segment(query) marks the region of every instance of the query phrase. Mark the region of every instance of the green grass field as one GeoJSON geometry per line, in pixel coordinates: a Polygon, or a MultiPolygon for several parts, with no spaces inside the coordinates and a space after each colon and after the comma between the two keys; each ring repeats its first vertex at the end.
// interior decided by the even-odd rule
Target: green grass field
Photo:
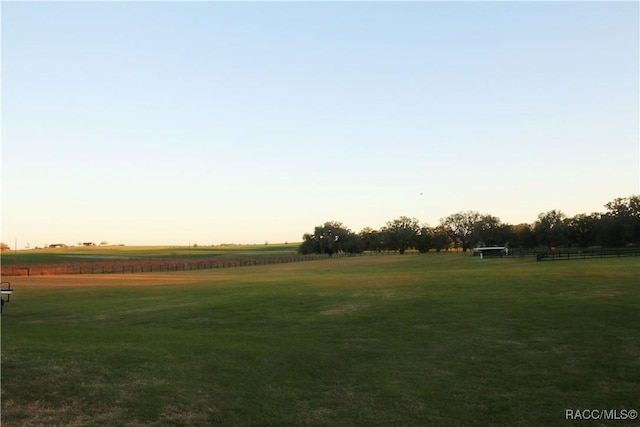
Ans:
{"type": "Polygon", "coordinates": [[[256,245],[228,245],[191,247],[187,246],[99,246],[87,247],[79,246],[63,248],[38,249],[3,252],[1,256],[1,264],[9,266],[13,265],[48,264],[106,261],[117,259],[191,259],[198,258],[231,257],[235,258],[269,256],[296,255],[299,243],[256,245]]]}
{"type": "Polygon", "coordinates": [[[633,258],[537,263],[530,260],[506,259],[483,260],[460,254],[419,255],[341,258],[299,263],[188,272],[121,275],[89,275],[9,278],[15,291],[2,317],[2,425],[223,425],[428,426],[497,425],[638,425],[638,420],[589,422],[565,420],[565,409],[640,409],[640,259],[633,258]]]}

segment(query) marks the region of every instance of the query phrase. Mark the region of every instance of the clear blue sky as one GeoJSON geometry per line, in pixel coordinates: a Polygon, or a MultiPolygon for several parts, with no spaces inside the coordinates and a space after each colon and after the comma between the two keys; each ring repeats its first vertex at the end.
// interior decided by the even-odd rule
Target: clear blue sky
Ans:
{"type": "Polygon", "coordinates": [[[639,6],[637,2],[401,2],[202,2],[180,3],[132,2],[2,2],[2,241],[19,247],[87,241],[130,244],[194,244],[293,242],[326,220],[339,220],[356,232],[367,226],[377,228],[404,214],[435,226],[443,216],[467,209],[491,214],[508,223],[533,223],[539,213],[558,208],[570,216],[604,210],[603,203],[639,192],[639,6]]]}

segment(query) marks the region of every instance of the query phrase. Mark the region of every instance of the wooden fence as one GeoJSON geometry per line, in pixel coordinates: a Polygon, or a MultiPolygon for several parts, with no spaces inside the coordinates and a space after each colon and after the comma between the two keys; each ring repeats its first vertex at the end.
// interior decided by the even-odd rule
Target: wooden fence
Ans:
{"type": "Polygon", "coordinates": [[[640,256],[640,247],[634,248],[602,249],[566,250],[557,250],[546,252],[539,252],[535,254],[536,261],[576,260],[577,259],[609,258],[618,257],[629,257],[640,256]]]}
{"type": "MultiPolygon", "coordinates": [[[[293,255],[289,256],[271,257],[202,259],[197,260],[191,259],[180,260],[174,259],[161,260],[161,259],[108,261],[102,262],[85,262],[57,264],[2,266],[2,276],[56,275],[73,274],[111,274],[164,272],[175,271],[187,271],[207,269],[229,268],[273,264],[310,261],[329,258],[327,255],[293,255]]],[[[346,254],[337,254],[333,257],[340,257],[347,256],[346,254]]]]}
{"type": "MultiPolygon", "coordinates": [[[[235,258],[194,259],[157,259],[117,260],[97,262],[85,262],[54,264],[2,266],[1,276],[59,275],[70,274],[120,274],[164,272],[243,267],[250,266],[286,263],[311,261],[331,258],[327,255],[287,255],[289,256],[271,257],[266,256],[235,258]]],[[[543,252],[512,250],[507,258],[526,258],[533,257],[538,261],[547,261],[623,257],[640,256],[640,247],[634,248],[604,249],[568,249],[543,252]]],[[[334,254],[332,258],[338,258],[358,256],[374,256],[397,255],[397,251],[383,251],[381,252],[366,252],[358,255],[342,253],[334,254]]],[[[417,255],[417,251],[408,251],[407,254],[417,255]]],[[[448,253],[464,254],[461,252],[441,252],[448,253]]]]}

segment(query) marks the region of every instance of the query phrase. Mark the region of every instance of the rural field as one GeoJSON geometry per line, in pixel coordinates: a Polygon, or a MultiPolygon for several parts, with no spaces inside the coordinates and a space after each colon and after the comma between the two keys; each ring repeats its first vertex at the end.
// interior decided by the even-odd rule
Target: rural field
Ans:
{"type": "Polygon", "coordinates": [[[2,265],[11,266],[15,265],[52,264],[104,261],[109,260],[132,260],[165,259],[178,260],[183,259],[227,257],[255,257],[273,255],[296,255],[299,243],[286,244],[284,243],[259,245],[255,244],[249,245],[185,246],[71,246],[63,248],[46,248],[2,252],[2,265]]]}
{"type": "Polygon", "coordinates": [[[247,245],[191,246],[175,246],[171,247],[155,246],[103,246],[83,247],[83,246],[26,250],[15,252],[6,251],[2,258],[3,276],[81,274],[132,273],[171,271],[181,271],[279,263],[301,261],[323,257],[319,255],[301,256],[297,254],[297,244],[283,244],[247,245]]]}
{"type": "Polygon", "coordinates": [[[602,259],[535,263],[532,259],[486,259],[459,254],[410,254],[402,256],[365,256],[225,269],[153,273],[7,277],[15,291],[2,316],[2,426],[182,425],[259,426],[445,426],[640,425],[637,419],[578,421],[564,419],[567,409],[616,410],[618,415],[640,409],[640,258],[602,259]]]}

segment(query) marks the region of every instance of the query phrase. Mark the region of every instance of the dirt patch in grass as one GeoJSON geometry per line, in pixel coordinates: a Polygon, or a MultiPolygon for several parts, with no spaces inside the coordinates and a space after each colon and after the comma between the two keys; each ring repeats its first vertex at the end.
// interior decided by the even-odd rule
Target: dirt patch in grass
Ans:
{"type": "Polygon", "coordinates": [[[126,274],[92,275],[75,275],[39,276],[28,276],[12,277],[10,281],[17,295],[21,287],[47,288],[68,287],[75,288],[80,287],[84,288],[94,286],[98,287],[107,286],[142,286],[175,284],[177,282],[183,284],[201,280],[202,277],[192,276],[187,273],[180,272],[177,278],[175,273],[147,273],[135,275],[126,274]]]}
{"type": "Polygon", "coordinates": [[[65,405],[55,408],[46,406],[39,401],[33,401],[22,404],[10,399],[3,401],[2,410],[3,420],[2,424],[4,427],[21,426],[41,426],[60,425],[61,420],[64,420],[64,425],[72,427],[87,425],[92,419],[82,414],[79,409],[69,405],[65,405]],[[8,418],[15,420],[10,423],[4,421],[8,418]]]}
{"type": "Polygon", "coordinates": [[[358,311],[368,306],[364,304],[346,304],[339,306],[333,308],[321,311],[320,314],[328,316],[345,314],[358,311]]]}
{"type": "Polygon", "coordinates": [[[206,402],[198,402],[198,409],[186,408],[174,405],[169,405],[165,407],[161,414],[162,424],[179,425],[206,425],[216,420],[220,415],[220,411],[206,402]]]}

